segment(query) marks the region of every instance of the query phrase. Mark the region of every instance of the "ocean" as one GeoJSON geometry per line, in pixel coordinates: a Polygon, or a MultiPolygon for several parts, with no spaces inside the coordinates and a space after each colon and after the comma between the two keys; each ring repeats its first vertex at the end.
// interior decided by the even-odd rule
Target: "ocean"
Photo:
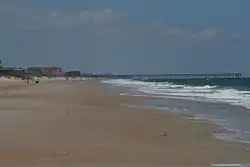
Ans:
{"type": "Polygon", "coordinates": [[[156,97],[146,104],[138,104],[138,107],[156,108],[168,111],[190,115],[193,117],[188,117],[185,119],[192,119],[198,121],[205,121],[215,123],[221,127],[220,133],[215,133],[215,137],[219,139],[234,141],[239,142],[250,143],[250,78],[241,78],[239,79],[212,79],[208,80],[204,79],[184,79],[174,80],[170,82],[164,81],[157,82],[155,81],[142,81],[127,79],[123,79],[103,80],[102,82],[106,84],[122,88],[121,95],[133,96],[156,97]]]}

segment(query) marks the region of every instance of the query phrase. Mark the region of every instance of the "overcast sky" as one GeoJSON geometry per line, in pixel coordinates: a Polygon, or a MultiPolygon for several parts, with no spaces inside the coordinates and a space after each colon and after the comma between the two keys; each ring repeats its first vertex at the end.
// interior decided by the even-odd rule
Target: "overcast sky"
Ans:
{"type": "Polygon", "coordinates": [[[6,64],[13,65],[56,65],[66,69],[77,68],[87,72],[142,73],[169,73],[210,72],[239,72],[250,73],[250,8],[250,0],[0,0],[0,57],[6,64]]]}

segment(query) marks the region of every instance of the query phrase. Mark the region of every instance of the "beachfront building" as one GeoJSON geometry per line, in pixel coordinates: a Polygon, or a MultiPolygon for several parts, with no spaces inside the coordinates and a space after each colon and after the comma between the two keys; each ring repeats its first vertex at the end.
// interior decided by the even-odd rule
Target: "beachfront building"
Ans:
{"type": "Polygon", "coordinates": [[[30,67],[28,68],[27,69],[27,73],[28,71],[31,75],[42,76],[61,76],[62,74],[62,69],[58,67],[30,67]]]}
{"type": "Polygon", "coordinates": [[[20,78],[24,76],[25,74],[25,69],[21,68],[9,67],[1,67],[0,70],[0,76],[9,77],[16,77],[20,78]]]}
{"type": "Polygon", "coordinates": [[[20,78],[24,76],[25,74],[25,69],[21,67],[9,67],[3,66],[1,59],[0,62],[0,77],[18,77],[20,78]]]}
{"type": "Polygon", "coordinates": [[[73,70],[69,71],[65,73],[65,77],[81,77],[82,75],[80,71],[81,70],[73,70]]]}

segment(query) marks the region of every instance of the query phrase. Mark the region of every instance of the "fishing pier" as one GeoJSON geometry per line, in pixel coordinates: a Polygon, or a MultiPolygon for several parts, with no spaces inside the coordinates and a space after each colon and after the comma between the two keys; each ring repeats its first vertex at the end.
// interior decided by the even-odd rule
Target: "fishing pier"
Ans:
{"type": "Polygon", "coordinates": [[[160,81],[177,80],[185,80],[190,79],[188,80],[195,79],[209,80],[212,79],[238,79],[242,77],[242,74],[240,73],[222,73],[220,74],[171,74],[153,75],[144,75],[132,76],[132,78],[130,78],[134,80],[151,81],[160,81]]]}
{"type": "Polygon", "coordinates": [[[116,75],[112,74],[104,75],[93,75],[92,77],[98,78],[113,79],[128,79],[144,81],[160,81],[179,80],[184,80],[191,79],[189,80],[196,79],[208,80],[213,79],[237,79],[242,78],[242,74],[240,73],[217,73],[213,74],[156,74],[158,75],[151,74],[147,75],[143,74],[133,75],[116,75]]]}

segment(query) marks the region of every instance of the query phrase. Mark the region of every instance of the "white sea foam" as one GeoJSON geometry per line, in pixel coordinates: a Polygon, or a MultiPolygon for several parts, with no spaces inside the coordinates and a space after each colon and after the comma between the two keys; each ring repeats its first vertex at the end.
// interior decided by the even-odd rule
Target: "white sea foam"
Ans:
{"type": "Polygon", "coordinates": [[[194,117],[188,117],[185,119],[191,120],[195,120],[201,122],[199,121],[204,122],[210,122],[214,123],[218,125],[222,125],[220,126],[226,125],[227,122],[226,119],[222,119],[210,118],[202,116],[196,116],[194,117]]]}
{"type": "Polygon", "coordinates": [[[250,164],[212,164],[209,166],[214,167],[250,167],[250,164]]]}
{"type": "Polygon", "coordinates": [[[242,106],[248,109],[250,109],[250,91],[241,91],[234,89],[223,89],[216,86],[208,86],[210,85],[202,86],[196,86],[176,85],[171,83],[163,82],[164,83],[147,82],[118,79],[120,80],[106,80],[102,82],[112,84],[118,86],[123,86],[137,89],[137,90],[147,94],[158,95],[169,98],[175,98],[195,100],[203,101],[227,103],[233,105],[242,106]]]}

